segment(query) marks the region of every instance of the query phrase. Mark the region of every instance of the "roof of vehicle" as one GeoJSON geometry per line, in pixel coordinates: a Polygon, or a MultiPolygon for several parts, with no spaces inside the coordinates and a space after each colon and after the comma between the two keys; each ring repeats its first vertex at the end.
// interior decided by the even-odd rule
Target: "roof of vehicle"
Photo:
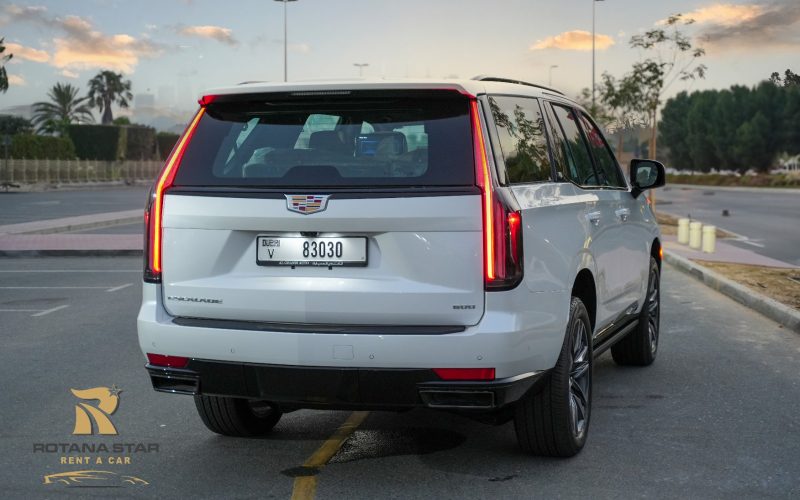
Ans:
{"type": "Polygon", "coordinates": [[[472,79],[365,79],[276,82],[247,82],[234,86],[210,89],[202,95],[219,95],[282,92],[314,92],[356,90],[407,89],[452,89],[474,96],[488,93],[497,94],[523,95],[527,96],[557,98],[572,102],[574,101],[557,90],[519,80],[500,77],[479,76],[472,79]]]}

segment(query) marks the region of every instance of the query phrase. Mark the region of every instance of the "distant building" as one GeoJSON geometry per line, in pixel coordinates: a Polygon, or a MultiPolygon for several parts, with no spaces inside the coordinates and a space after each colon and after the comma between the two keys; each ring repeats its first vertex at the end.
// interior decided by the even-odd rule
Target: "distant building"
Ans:
{"type": "Polygon", "coordinates": [[[0,110],[0,115],[5,115],[20,116],[27,119],[31,119],[33,116],[33,104],[29,105],[19,105],[7,107],[0,110]]]}

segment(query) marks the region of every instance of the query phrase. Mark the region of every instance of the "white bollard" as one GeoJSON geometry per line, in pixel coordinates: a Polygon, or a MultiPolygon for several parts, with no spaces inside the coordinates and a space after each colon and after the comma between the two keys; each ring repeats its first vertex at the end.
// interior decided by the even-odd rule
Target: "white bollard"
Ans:
{"type": "Polygon", "coordinates": [[[694,249],[700,249],[702,241],[702,222],[691,222],[689,225],[689,246],[694,249]]]}
{"type": "Polygon", "coordinates": [[[689,226],[690,220],[687,218],[678,218],[677,240],[679,244],[689,244],[689,226]]]}
{"type": "Polygon", "coordinates": [[[702,251],[706,253],[714,253],[715,249],[716,231],[716,227],[711,225],[707,225],[702,228],[702,251]]]}

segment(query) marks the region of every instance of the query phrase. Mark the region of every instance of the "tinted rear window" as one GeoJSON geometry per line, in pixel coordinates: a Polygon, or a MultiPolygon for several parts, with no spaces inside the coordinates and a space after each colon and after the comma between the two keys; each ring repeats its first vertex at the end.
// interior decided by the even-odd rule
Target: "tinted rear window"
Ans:
{"type": "Polygon", "coordinates": [[[232,102],[215,102],[208,106],[185,153],[175,180],[177,186],[344,187],[351,186],[462,186],[475,184],[468,99],[454,92],[437,91],[408,93],[393,95],[293,96],[273,97],[269,95],[251,96],[232,102]]]}

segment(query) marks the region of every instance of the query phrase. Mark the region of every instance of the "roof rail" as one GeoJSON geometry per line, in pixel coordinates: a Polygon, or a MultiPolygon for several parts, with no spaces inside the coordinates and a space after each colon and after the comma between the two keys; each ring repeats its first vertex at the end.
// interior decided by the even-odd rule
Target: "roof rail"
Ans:
{"type": "Polygon", "coordinates": [[[554,92],[560,95],[565,96],[563,92],[557,90],[549,87],[520,80],[508,78],[491,76],[485,75],[479,75],[472,78],[472,80],[481,81],[486,81],[507,83],[523,85],[534,87],[545,90],[549,91],[554,92]]]}

